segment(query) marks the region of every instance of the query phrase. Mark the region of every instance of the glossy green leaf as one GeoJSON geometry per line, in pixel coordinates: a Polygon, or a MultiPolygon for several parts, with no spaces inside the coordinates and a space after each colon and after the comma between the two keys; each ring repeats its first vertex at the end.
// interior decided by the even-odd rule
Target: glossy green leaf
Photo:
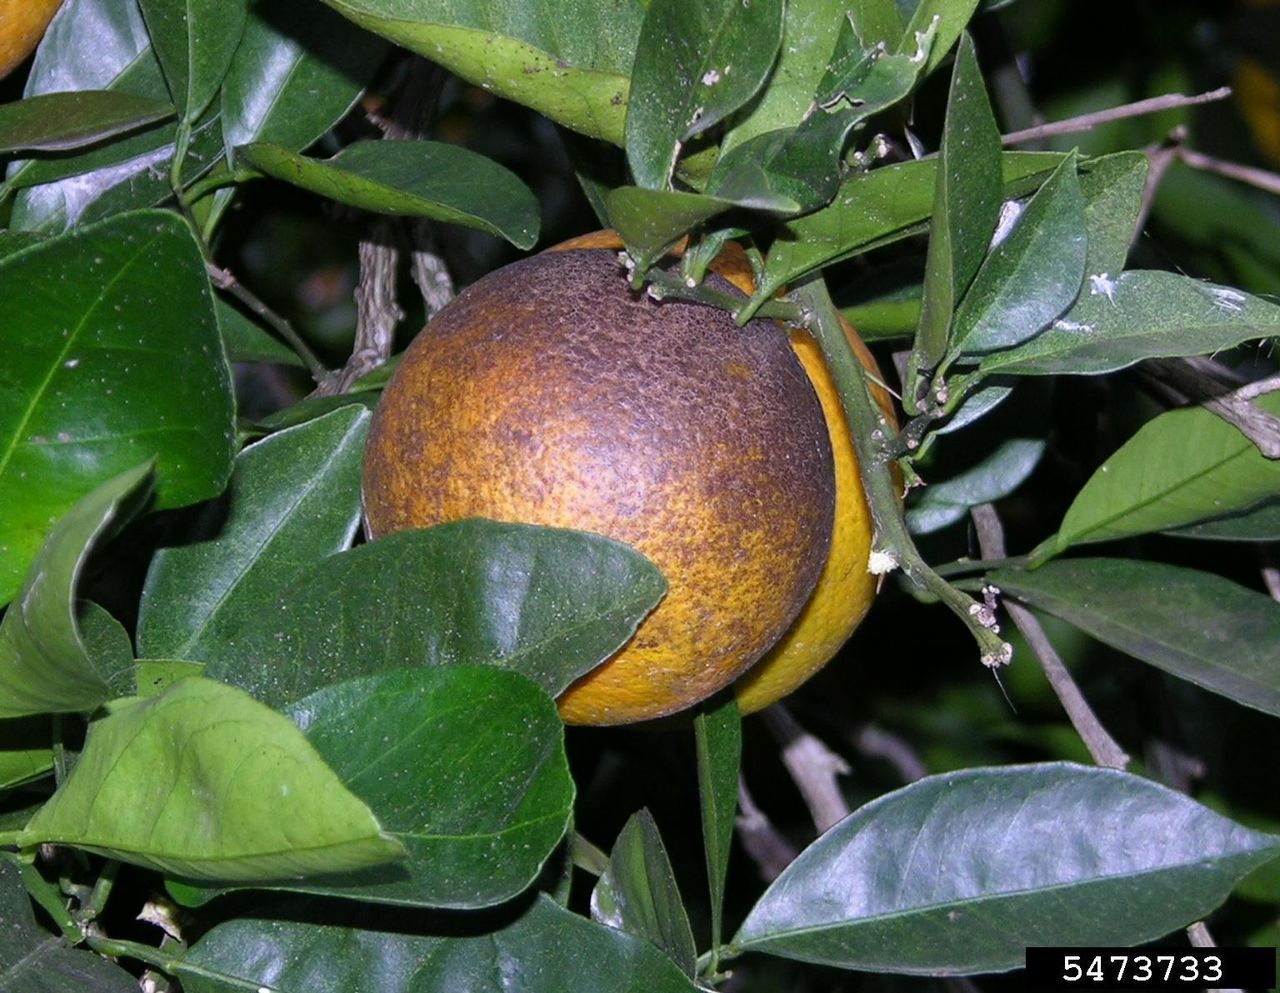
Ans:
{"type": "Polygon", "coordinates": [[[237,993],[263,985],[275,993],[314,993],[318,990],[353,989],[377,976],[377,993],[436,993],[443,990],[513,993],[598,993],[603,982],[615,993],[695,993],[697,987],[648,942],[592,922],[557,905],[550,897],[541,894],[518,918],[492,931],[483,922],[445,921],[437,934],[407,934],[402,931],[376,931],[301,922],[239,919],[217,925],[187,952],[175,968],[187,993],[237,993]]]}
{"type": "Polygon", "coordinates": [[[0,105],[0,155],[21,151],[66,151],[145,127],[173,115],[173,108],[168,104],[119,92],[95,90],[48,94],[0,105]]]}
{"type": "Polygon", "coordinates": [[[668,856],[656,823],[646,808],[628,818],[610,854],[608,869],[600,877],[591,895],[591,913],[594,920],[649,941],[664,952],[690,977],[695,976],[697,954],[693,935],[668,856]]]}
{"type": "Polygon", "coordinates": [[[230,362],[268,362],[302,367],[302,362],[295,352],[252,321],[237,308],[219,297],[215,297],[215,308],[219,331],[230,362]]]}
{"type": "MultiPolygon", "coordinates": [[[[755,300],[766,300],[787,285],[820,268],[868,250],[920,233],[932,210],[938,159],[926,159],[906,162],[854,174],[844,181],[836,199],[826,208],[788,222],[770,248],[755,300]]],[[[1039,184],[1034,180],[1057,166],[1064,158],[1059,153],[1005,152],[1001,159],[1006,196],[1022,195],[1039,184]]]]}
{"type": "Polygon", "coordinates": [[[112,961],[86,949],[72,949],[64,938],[45,929],[37,919],[18,867],[13,861],[0,855],[0,960],[0,993],[138,993],[137,978],[112,961]]]}
{"type": "Polygon", "coordinates": [[[179,680],[201,675],[204,668],[204,664],[182,660],[152,659],[140,659],[135,663],[133,675],[136,695],[143,698],[158,696],[179,680]]]}
{"type": "Polygon", "coordinates": [[[1030,571],[1000,570],[990,577],[1002,590],[1065,620],[1102,641],[1152,665],[1244,705],[1280,716],[1280,674],[1275,663],[1280,656],[1280,602],[1210,573],[1148,561],[1094,558],[1056,561],[1030,571]]]}
{"type": "Polygon", "coordinates": [[[641,0],[580,0],[569,15],[560,0],[325,0],[334,10],[363,27],[432,60],[468,82],[527,106],[574,131],[622,145],[631,69],[645,7],[641,0]]]}
{"type": "Polygon", "coordinates": [[[563,836],[571,818],[574,790],[563,745],[563,726],[551,697],[520,674],[483,666],[443,666],[397,670],[328,687],[289,707],[288,713],[347,787],[373,810],[385,833],[404,846],[404,860],[354,873],[310,879],[286,888],[373,902],[432,907],[477,908],[502,902],[527,889],[563,836]]]}
{"type": "MultiPolygon", "coordinates": [[[[73,91],[105,90],[171,104],[158,62],[152,53],[146,29],[136,0],[65,0],[36,51],[24,89],[26,99],[73,91]],[[94,53],[92,60],[81,57],[86,50],[94,53]]],[[[30,161],[10,165],[5,185],[18,188],[77,173],[78,155],[65,159],[30,161]]],[[[128,152],[115,150],[125,142],[114,142],[99,153],[114,163],[129,157],[128,152]]],[[[156,142],[160,136],[148,134],[129,141],[156,142]]]]}
{"type": "Polygon", "coordinates": [[[236,146],[264,140],[297,151],[305,149],[348,112],[389,50],[385,41],[359,29],[333,11],[315,4],[298,4],[289,0],[275,0],[250,5],[248,20],[221,89],[221,126],[228,152],[236,146]]]}
{"type": "Polygon", "coordinates": [[[953,312],[977,273],[997,225],[1001,202],[1000,137],[971,39],[966,34],[961,40],[952,76],[933,200],[920,323],[912,354],[913,369],[922,370],[934,369],[947,350],[953,312]]]}
{"type": "Polygon", "coordinates": [[[242,686],[270,704],[290,703],[325,685],[402,666],[480,663],[518,670],[555,695],[618,649],[666,591],[656,567],[627,546],[594,534],[473,519],[392,535],[318,562],[230,639],[208,675],[242,686]]]}
{"type": "Polygon", "coordinates": [[[1207,519],[1199,523],[1168,531],[1167,533],[1181,537],[1231,541],[1246,541],[1271,542],[1280,541],[1280,496],[1261,501],[1250,508],[1207,519]]]}
{"type": "Polygon", "coordinates": [[[934,430],[934,434],[943,435],[948,434],[965,427],[983,417],[1006,400],[1013,391],[1013,386],[998,381],[994,384],[982,387],[969,396],[949,418],[939,427],[934,430]]]}
{"type": "Polygon", "coordinates": [[[932,533],[965,517],[972,507],[1000,499],[1016,490],[1030,475],[1038,464],[1045,450],[1044,439],[1011,437],[1004,440],[996,450],[973,467],[943,481],[929,484],[906,513],[909,529],[916,534],[932,533]]]}
{"type": "Polygon", "coordinates": [[[1280,333],[1280,307],[1237,290],[1164,271],[1133,270],[1114,277],[1106,273],[1088,273],[1081,293],[1075,304],[1047,329],[1020,347],[984,357],[980,369],[1024,375],[1097,374],[1115,371],[1147,358],[1205,354],[1280,333]]]}
{"type": "Polygon", "coordinates": [[[45,239],[42,235],[32,232],[4,230],[0,232],[0,260],[39,243],[45,239]]]}
{"type": "MultiPolygon", "coordinates": [[[[1266,459],[1239,430],[1201,406],[1169,411],[1149,421],[1096,471],[1072,502],[1050,547],[1054,553],[1079,544],[1169,529],[1244,508],[1280,492],[1280,461],[1266,459]]],[[[1261,409],[1280,415],[1280,394],[1270,394],[1254,401],[1261,409]]]]}
{"type": "Polygon", "coordinates": [[[374,409],[381,394],[382,383],[375,388],[361,389],[358,382],[349,393],[340,395],[306,398],[258,420],[254,425],[258,429],[267,432],[277,431],[307,423],[342,407],[358,404],[369,410],[374,409]]]}
{"type": "Polygon", "coordinates": [[[725,886],[736,813],[738,781],[741,763],[742,741],[741,715],[735,697],[725,693],[722,698],[706,703],[694,720],[695,741],[704,850],[711,899],[712,941],[717,944],[721,941],[725,886]]]}
{"type": "MultiPolygon", "coordinates": [[[[825,73],[843,26],[849,23],[849,5],[841,0],[810,0],[810,2],[785,4],[783,15],[783,34],[778,56],[766,85],[757,98],[733,115],[721,145],[722,156],[748,140],[770,132],[798,126],[813,106],[813,97],[825,73]]],[[[866,4],[853,7],[852,16],[857,17],[866,4]]],[[[893,0],[881,0],[893,8],[893,0]]]]}
{"type": "Polygon", "coordinates": [[[289,719],[233,688],[197,677],[178,682],[156,698],[122,701],[92,726],[73,772],[18,837],[23,848],[56,841],[163,872],[199,879],[250,881],[359,869],[401,856],[401,845],[384,833],[368,807],[352,795],[289,719]]]}
{"type": "Polygon", "coordinates": [[[829,202],[837,192],[844,167],[842,155],[849,133],[867,119],[906,98],[914,85],[920,65],[904,55],[887,55],[879,49],[861,57],[848,71],[823,82],[831,91],[818,97],[820,105],[798,127],[767,133],[744,143],[721,156],[706,187],[708,193],[746,207],[791,213],[815,209],[829,202]]]}
{"type": "Polygon", "coordinates": [[[119,517],[128,517],[129,507],[123,505],[146,496],[151,467],[147,463],[106,481],[83,498],[59,520],[37,553],[20,593],[0,622],[0,719],[53,712],[91,711],[110,697],[106,675],[86,648],[77,625],[75,591],[80,571],[99,537],[119,517]]]}
{"type": "Polygon", "coordinates": [[[1084,206],[1073,157],[1065,160],[1022,210],[1007,236],[992,249],[955,314],[951,348],[954,354],[973,355],[1011,347],[1035,335],[1068,309],[1079,293],[1084,278],[1087,243],[1084,206]]]}
{"type": "Polygon", "coordinates": [[[628,162],[639,187],[658,190],[667,189],[684,142],[714,126],[747,102],[763,84],[777,55],[783,32],[783,0],[707,0],[693,5],[682,0],[650,0],[641,29],[632,74],[625,133],[628,162]]]}
{"type": "Polygon", "coordinates": [[[1225,899],[1236,881],[1280,853],[1280,838],[1248,830],[1174,791],[1127,773],[1064,763],[967,770],[929,777],[861,807],[803,852],[770,887],[749,914],[734,942],[742,948],[805,961],[870,971],[936,975],[958,975],[1020,969],[1027,945],[1129,945],[1155,939],[1206,915],[1225,899]]]}
{"type": "Polygon", "coordinates": [[[851,6],[847,15],[863,48],[870,49],[881,44],[888,47],[897,43],[903,35],[905,28],[902,12],[895,0],[864,0],[864,2],[851,6]]]}
{"type": "Polygon", "coordinates": [[[1147,156],[1138,150],[1098,157],[1084,163],[1079,178],[1080,189],[1083,197],[1088,246],[1085,272],[1117,274],[1124,270],[1131,246],[1138,234],[1137,227],[1141,213],[1148,170],[1147,156]]]}
{"type": "Polygon", "coordinates": [[[504,238],[523,249],[532,247],[539,233],[539,209],[535,196],[514,174],[494,161],[458,146],[429,141],[358,141],[327,160],[309,159],[278,145],[260,143],[237,148],[237,158],[268,175],[339,202],[385,214],[422,217],[471,227],[504,238]]]}
{"type": "Polygon", "coordinates": [[[629,253],[641,270],[649,269],[690,229],[732,206],[730,202],[713,197],[684,191],[653,190],[632,186],[624,186],[611,190],[606,197],[607,208],[611,224],[623,239],[629,253]]]}
{"type": "Polygon", "coordinates": [[[134,675],[134,655],[131,637],[122,624],[108,611],[96,603],[82,599],[75,604],[75,616],[81,641],[88,657],[107,683],[112,698],[136,695],[136,686],[134,675]]]}
{"type": "Polygon", "coordinates": [[[213,100],[227,71],[245,26],[249,0],[138,0],[145,20],[154,50],[163,70],[174,102],[185,121],[192,121],[200,117],[213,100]]]}
{"type": "Polygon", "coordinates": [[[245,449],[238,457],[227,493],[208,508],[187,542],[158,551],[147,574],[138,621],[138,644],[141,655],[210,662],[278,592],[315,564],[350,545],[360,518],[360,474],[370,413],[360,405],[348,405],[301,426],[281,431],[245,449]]]}
{"type": "Polygon", "coordinates": [[[51,745],[53,738],[51,720],[43,715],[28,718],[0,719],[0,790],[8,789],[42,777],[53,770],[53,757],[51,745]]]}
{"type": "Polygon", "coordinates": [[[964,32],[978,5],[979,0],[921,0],[916,6],[902,36],[898,51],[909,54],[920,52],[920,36],[932,30],[935,34],[935,40],[925,59],[923,74],[928,75],[938,67],[964,32]]]}
{"type": "MultiPolygon", "coordinates": [[[[11,223],[18,228],[56,234],[119,214],[164,203],[172,198],[171,171],[176,148],[174,130],[168,123],[149,130],[73,156],[39,160],[34,167],[24,169],[20,175],[23,185],[40,181],[40,185],[25,185],[15,199],[11,223]]],[[[215,108],[194,124],[181,172],[184,185],[200,177],[221,158],[222,150],[215,108]]]]}
{"type": "Polygon", "coordinates": [[[7,357],[0,375],[0,491],[0,603],[13,596],[34,554],[55,520],[95,486],[146,459],[156,458],[158,508],[183,506],[218,494],[230,473],[234,439],[230,376],[219,337],[203,257],[186,222],[171,212],[141,212],[75,231],[0,260],[0,285],[25,287],[23,293],[0,293],[0,327],[7,357]]]}

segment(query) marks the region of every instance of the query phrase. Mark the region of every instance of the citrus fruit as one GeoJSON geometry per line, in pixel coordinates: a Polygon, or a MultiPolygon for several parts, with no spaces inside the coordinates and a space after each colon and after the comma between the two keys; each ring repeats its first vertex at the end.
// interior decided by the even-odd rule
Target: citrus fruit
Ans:
{"type": "Polygon", "coordinates": [[[37,46],[49,22],[60,6],[63,0],[0,0],[0,79],[7,75],[25,60],[37,46]]]}
{"type": "MultiPolygon", "coordinates": [[[[839,522],[837,467],[851,458],[851,448],[833,455],[828,410],[800,349],[770,321],[753,321],[742,329],[716,308],[632,293],[618,263],[608,232],[512,264],[481,279],[441,311],[406,351],[379,404],[369,437],[363,482],[367,528],[372,536],[474,516],[599,532],[645,552],[668,578],[668,594],[622,649],[562,693],[559,710],[568,723],[617,725],[681,711],[734,681],[776,645],[763,670],[739,688],[745,706],[761,706],[788,691],[828,660],[864,612],[873,590],[865,569],[870,527],[854,468],[856,542],[839,522]],[[867,581],[865,597],[838,604],[851,584],[847,572],[867,581]],[[824,584],[829,590],[819,605],[810,595],[824,584]],[[800,627],[792,626],[801,610],[812,619],[800,627]],[[833,547],[832,527],[845,536],[833,547]]],[[[740,285],[749,267],[730,256],[714,266],[740,285]]],[[[815,345],[808,357],[825,376],[815,345]]],[[[849,440],[836,402],[837,429],[849,440]]]]}

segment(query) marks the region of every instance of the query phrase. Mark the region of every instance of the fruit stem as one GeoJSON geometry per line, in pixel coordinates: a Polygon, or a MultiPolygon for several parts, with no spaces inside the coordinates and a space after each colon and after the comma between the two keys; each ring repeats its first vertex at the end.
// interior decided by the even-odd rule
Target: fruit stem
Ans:
{"type": "MultiPolygon", "coordinates": [[[[736,322],[738,313],[749,302],[736,293],[719,290],[702,283],[691,286],[679,275],[654,268],[645,273],[648,295],[657,300],[676,298],[719,308],[733,314],[736,322]]],[[[803,308],[787,300],[769,300],[754,312],[753,316],[778,320],[794,324],[802,324],[805,317],[803,308]]]]}
{"type": "Polygon", "coordinates": [[[966,624],[979,647],[983,664],[993,668],[1010,661],[1012,647],[999,636],[989,609],[948,582],[924,561],[907,528],[891,467],[894,458],[888,423],[872,400],[865,372],[846,338],[837,311],[821,278],[814,278],[791,294],[807,313],[806,327],[815,335],[837,387],[851,431],[865,492],[876,530],[868,569],[881,572],[898,566],[917,588],[939,598],[966,624]]]}

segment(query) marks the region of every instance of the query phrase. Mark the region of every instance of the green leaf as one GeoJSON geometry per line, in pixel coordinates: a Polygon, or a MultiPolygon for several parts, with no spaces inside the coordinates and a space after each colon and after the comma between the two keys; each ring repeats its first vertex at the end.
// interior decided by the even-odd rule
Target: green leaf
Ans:
{"type": "Polygon", "coordinates": [[[830,94],[819,94],[820,105],[798,127],[763,134],[722,155],[708,183],[707,192],[745,207],[793,213],[815,209],[829,202],[838,190],[843,167],[842,154],[849,133],[867,119],[906,98],[916,81],[919,63],[904,55],[887,55],[879,49],[860,58],[848,71],[822,84],[830,87],[830,94]]]}
{"type": "Polygon", "coordinates": [[[0,105],[0,155],[21,151],[66,151],[138,129],[173,115],[173,108],[166,103],[118,92],[93,90],[48,94],[0,105]]]}
{"type": "Polygon", "coordinates": [[[1001,173],[997,167],[1001,154],[1000,137],[971,39],[966,35],[961,38],[950,88],[933,201],[920,324],[912,354],[913,369],[934,369],[946,352],[953,311],[978,271],[997,225],[1002,193],[1001,173]]]}
{"type": "Polygon", "coordinates": [[[6,790],[40,778],[53,770],[53,756],[51,746],[53,732],[50,719],[44,716],[14,719],[0,719],[0,790],[6,790]]]}
{"type": "Polygon", "coordinates": [[[499,993],[599,993],[603,981],[615,993],[695,993],[697,987],[648,942],[591,922],[557,905],[550,897],[541,894],[518,918],[495,931],[463,920],[444,923],[438,934],[408,934],[398,931],[376,931],[301,922],[237,919],[216,926],[183,955],[175,969],[188,993],[236,993],[262,985],[277,993],[311,993],[352,988],[351,984],[376,975],[378,993],[436,993],[443,990],[492,991],[499,993]]]}
{"type": "Polygon", "coordinates": [[[266,603],[311,566],[351,545],[360,516],[360,475],[369,414],[362,406],[348,405],[304,425],[279,432],[245,449],[237,458],[227,495],[206,510],[190,541],[160,551],[153,557],[144,588],[138,623],[138,648],[144,656],[202,661],[214,660],[266,603]]]}
{"type": "Polygon", "coordinates": [[[257,141],[274,143],[295,151],[304,150],[344,116],[358,98],[385,57],[389,47],[382,39],[356,28],[333,11],[318,5],[276,1],[251,5],[247,22],[221,90],[221,128],[229,155],[235,147],[257,141]]]}
{"type": "MultiPolygon", "coordinates": [[[[938,160],[925,158],[853,174],[842,184],[837,198],[826,208],[786,223],[770,249],[754,301],[767,300],[787,285],[820,268],[883,245],[920,233],[932,210],[938,160]]],[[[1022,195],[1039,185],[1036,178],[1056,167],[1064,159],[1060,153],[1006,152],[1001,158],[1006,197],[1022,195]]]]}
{"type": "Polygon", "coordinates": [[[57,522],[36,556],[20,594],[0,622],[0,718],[19,717],[40,713],[90,711],[111,697],[106,678],[82,640],[76,617],[75,591],[80,571],[99,537],[119,517],[127,517],[126,501],[145,498],[151,467],[148,462],[107,481],[88,494],[57,522]]]}
{"type": "Polygon", "coordinates": [[[139,659],[134,666],[134,682],[137,696],[144,698],[158,696],[179,680],[201,675],[204,668],[204,664],[182,660],[152,659],[139,659]]]}
{"type": "MultiPolygon", "coordinates": [[[[58,233],[129,211],[153,206],[172,199],[173,193],[170,177],[176,148],[174,131],[167,124],[72,156],[43,159],[20,173],[23,186],[15,200],[11,223],[16,227],[48,233],[58,233]]],[[[216,106],[194,124],[181,170],[182,183],[187,184],[204,174],[221,157],[222,151],[216,106]]]]}
{"type": "Polygon", "coordinates": [[[242,686],[270,704],[288,704],[325,685],[402,666],[465,663],[489,664],[520,671],[553,695],[618,650],[665,592],[665,582],[649,560],[623,544],[588,533],[474,519],[395,534],[331,557],[311,568],[249,621],[208,670],[208,675],[242,686]]]}
{"type": "Polygon", "coordinates": [[[958,975],[1020,969],[1027,945],[1129,945],[1155,939],[1206,915],[1226,898],[1235,882],[1280,853],[1280,838],[1251,831],[1164,787],[1127,773],[1062,763],[969,770],[929,777],[861,807],[803,852],[770,887],[749,914],[735,941],[742,949],[859,970],[936,975],[958,975]]]}
{"type": "Polygon", "coordinates": [[[366,389],[357,382],[348,393],[334,396],[305,398],[256,421],[255,427],[266,432],[273,432],[307,423],[342,407],[358,404],[372,411],[379,400],[384,382],[366,389]]]}
{"type": "Polygon", "coordinates": [[[86,949],[71,949],[62,936],[51,934],[37,920],[22,880],[21,871],[14,861],[0,854],[0,920],[5,924],[0,930],[0,993],[138,993],[138,979],[112,961],[86,949]]]}
{"type": "Polygon", "coordinates": [[[1084,202],[1076,175],[1074,158],[1067,158],[1025,206],[1007,236],[989,253],[955,315],[951,347],[953,354],[973,355],[1014,346],[1035,335],[1070,307],[1080,291],[1085,274],[1086,236],[1084,202]]]}
{"type": "Polygon", "coordinates": [[[655,821],[647,809],[642,809],[626,821],[610,855],[609,867],[600,878],[591,894],[591,913],[594,920],[649,941],[664,952],[691,978],[696,975],[696,948],[693,935],[668,856],[655,821]]]}
{"type": "Polygon", "coordinates": [[[539,232],[539,206],[532,192],[510,171],[490,159],[460,147],[435,141],[356,141],[328,160],[309,159],[278,145],[259,143],[237,148],[237,157],[265,174],[342,203],[385,214],[422,217],[471,227],[504,238],[523,250],[533,247],[539,232]]]}
{"type": "Polygon", "coordinates": [[[1098,374],[1116,371],[1146,358],[1205,354],[1280,333],[1280,307],[1234,289],[1167,272],[1134,270],[1113,277],[1106,273],[1087,273],[1084,288],[1075,304],[1046,330],[1020,347],[985,357],[980,367],[983,372],[1004,372],[1022,375],[1098,374]]]}
{"type": "Polygon", "coordinates": [[[738,780],[741,762],[742,740],[741,717],[735,696],[725,693],[722,699],[705,704],[694,720],[700,804],[704,849],[711,900],[712,942],[715,947],[721,941],[725,886],[737,804],[738,780]]]}
{"type": "Polygon", "coordinates": [[[1267,542],[1280,541],[1280,496],[1262,501],[1248,509],[1206,519],[1199,523],[1171,530],[1166,533],[1179,537],[1234,541],[1252,541],[1267,542]]]}
{"type": "Polygon", "coordinates": [[[0,232],[0,260],[41,242],[46,239],[42,235],[32,232],[4,230],[0,232]]]}
{"type": "Polygon", "coordinates": [[[12,597],[52,522],[95,486],[146,459],[156,458],[158,508],[183,506],[218,494],[231,471],[234,437],[230,374],[219,338],[203,257],[186,222],[171,212],[139,212],[43,242],[0,261],[0,284],[25,287],[22,293],[0,293],[0,327],[7,356],[0,380],[7,401],[0,407],[0,532],[0,603],[12,597]]]}
{"type": "MultiPolygon", "coordinates": [[[[757,97],[729,119],[733,122],[720,145],[722,155],[749,140],[770,132],[797,126],[811,109],[815,92],[826,71],[843,26],[849,23],[848,4],[841,0],[810,0],[804,3],[786,3],[783,14],[783,34],[778,56],[766,86],[757,97]]],[[[863,3],[853,7],[852,16],[858,17],[868,5],[863,3]]],[[[890,7],[894,7],[893,0],[881,0],[890,7]]]]}
{"type": "Polygon", "coordinates": [[[928,485],[905,515],[908,525],[913,534],[929,534],[962,519],[972,507],[1000,499],[1016,490],[1031,474],[1039,463],[1046,446],[1042,438],[1006,438],[995,451],[971,468],[941,482],[928,485]]]}
{"type": "Polygon", "coordinates": [[[1100,157],[1084,162],[1079,179],[1087,231],[1087,256],[1084,272],[1118,274],[1124,269],[1130,247],[1137,235],[1148,171],[1147,155],[1139,151],[1128,151],[1100,157]]]}
{"type": "Polygon", "coordinates": [[[356,869],[378,864],[403,854],[400,844],[385,834],[368,808],[349,792],[289,719],[257,702],[239,690],[200,678],[189,678],[151,699],[123,701],[90,727],[85,746],[70,776],[18,837],[23,848],[47,842],[67,844],[163,872],[198,879],[252,881],[356,869]]]}
{"type": "Polygon", "coordinates": [[[84,650],[96,670],[106,681],[112,698],[135,695],[136,689],[133,645],[129,634],[121,623],[108,611],[94,602],[82,599],[75,603],[75,616],[84,650]]]}
{"type": "MultiPolygon", "coordinates": [[[[136,0],[65,0],[37,49],[23,94],[29,98],[73,91],[107,90],[171,105],[158,62],[151,51],[149,40],[136,0]],[[87,50],[95,54],[90,60],[82,56],[87,50]]],[[[12,163],[4,186],[15,188],[49,182],[56,178],[89,171],[89,167],[80,165],[87,155],[12,163]]],[[[151,147],[173,141],[168,128],[165,134],[154,133],[112,143],[96,152],[96,158],[115,163],[129,157],[130,153],[119,146],[141,143],[151,147]]]]}
{"type": "Polygon", "coordinates": [[[650,0],[640,33],[632,75],[625,134],[628,163],[639,187],[660,190],[667,189],[683,144],[713,126],[746,103],[765,82],[778,52],[783,30],[783,0],[707,0],[693,5],[680,0],[650,0]]]}
{"type": "Polygon", "coordinates": [[[611,190],[606,197],[607,210],[612,225],[623,239],[629,254],[643,272],[651,267],[690,229],[731,206],[730,202],[713,197],[683,191],[653,190],[632,186],[624,186],[611,190]]]}
{"type": "Polygon", "coordinates": [[[404,861],[341,876],[321,877],[285,888],[367,901],[426,907],[479,908],[504,901],[527,889],[564,835],[571,819],[574,789],[564,749],[564,729],[551,697],[520,674],[482,666],[446,666],[431,668],[402,669],[325,688],[290,707],[288,713],[350,791],[370,806],[386,834],[404,846],[404,861]]]}
{"type": "MultiPolygon", "coordinates": [[[[1096,471],[1072,502],[1055,537],[1045,544],[1045,554],[1059,552],[1074,545],[1169,529],[1245,508],[1280,491],[1280,462],[1268,459],[1236,428],[1201,406],[1169,411],[1149,421],[1096,471]]],[[[1280,394],[1270,394],[1253,401],[1263,410],[1280,415],[1280,394]]]]}
{"type": "Polygon", "coordinates": [[[1032,571],[1000,570],[989,577],[1000,589],[1067,621],[1109,645],[1208,690],[1269,714],[1280,715],[1280,674],[1275,663],[1280,656],[1280,602],[1209,573],[1147,561],[1098,558],[1055,561],[1032,571]]]}
{"type": "Polygon", "coordinates": [[[905,27],[899,7],[896,0],[865,0],[849,7],[847,15],[863,49],[870,49],[882,44],[887,47],[894,45],[903,37],[905,27]]]}
{"type": "Polygon", "coordinates": [[[559,0],[324,0],[334,9],[359,25],[428,58],[471,83],[526,106],[575,131],[621,145],[631,70],[645,7],[641,0],[578,0],[569,16],[559,0]]]}
{"type": "Polygon", "coordinates": [[[935,41],[932,48],[928,50],[922,75],[929,75],[939,66],[964,31],[978,5],[979,0],[920,0],[914,11],[902,36],[898,51],[907,54],[917,53],[921,50],[920,37],[930,31],[935,32],[935,41]]]}
{"type": "Polygon", "coordinates": [[[245,26],[248,4],[247,0],[138,0],[157,57],[161,65],[175,104],[186,123],[199,118],[213,100],[227,71],[245,26]]]}
{"type": "Polygon", "coordinates": [[[239,309],[219,297],[215,297],[215,308],[219,329],[230,362],[269,362],[300,367],[304,364],[294,351],[268,333],[242,313],[239,309]]]}

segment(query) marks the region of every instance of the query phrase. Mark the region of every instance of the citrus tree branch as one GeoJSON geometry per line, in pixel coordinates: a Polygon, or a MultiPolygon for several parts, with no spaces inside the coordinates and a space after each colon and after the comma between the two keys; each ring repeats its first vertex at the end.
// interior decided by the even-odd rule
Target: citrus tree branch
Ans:
{"type": "Polygon", "coordinates": [[[798,851],[778,830],[756,804],[746,785],[745,781],[740,775],[738,785],[738,804],[740,812],[735,823],[739,836],[744,848],[766,882],[773,882],[797,856],[798,851]]]}
{"type": "Polygon", "coordinates": [[[219,267],[210,262],[206,262],[206,269],[214,285],[232,295],[256,315],[266,322],[284,339],[300,358],[315,381],[320,382],[328,374],[328,370],[288,321],[274,311],[264,302],[240,283],[230,271],[219,267]]]}
{"type": "MultiPolygon", "coordinates": [[[[1038,620],[1030,611],[1018,603],[1006,600],[1004,605],[1011,619],[1026,640],[1068,716],[1097,765],[1124,770],[1130,758],[1102,725],[1049,640],[1038,620]]],[[[992,504],[981,504],[970,511],[984,560],[1003,558],[1006,553],[1003,528],[992,504]]]]}
{"type": "Polygon", "coordinates": [[[850,769],[846,761],[815,736],[805,730],[783,704],[777,703],[767,708],[762,715],[768,728],[780,745],[782,761],[799,790],[820,835],[851,812],[837,781],[838,777],[849,773],[850,769]]]}
{"type": "Polygon", "coordinates": [[[1190,96],[1179,94],[1166,94],[1059,121],[1042,124],[1003,135],[1002,142],[1005,146],[1017,145],[1041,140],[1048,137],[1084,132],[1105,123],[1170,110],[1220,101],[1231,96],[1232,88],[1224,86],[1214,90],[1190,96]]]}
{"type": "Polygon", "coordinates": [[[808,328],[817,338],[842,400],[859,463],[862,480],[875,528],[871,567],[881,573],[897,566],[918,589],[941,600],[964,622],[977,642],[983,664],[992,667],[1008,663],[1012,648],[1001,637],[987,608],[942,578],[924,561],[907,529],[891,467],[892,460],[887,448],[889,425],[872,400],[866,373],[847,342],[838,314],[821,279],[814,279],[794,291],[793,297],[805,308],[808,328]]]}

